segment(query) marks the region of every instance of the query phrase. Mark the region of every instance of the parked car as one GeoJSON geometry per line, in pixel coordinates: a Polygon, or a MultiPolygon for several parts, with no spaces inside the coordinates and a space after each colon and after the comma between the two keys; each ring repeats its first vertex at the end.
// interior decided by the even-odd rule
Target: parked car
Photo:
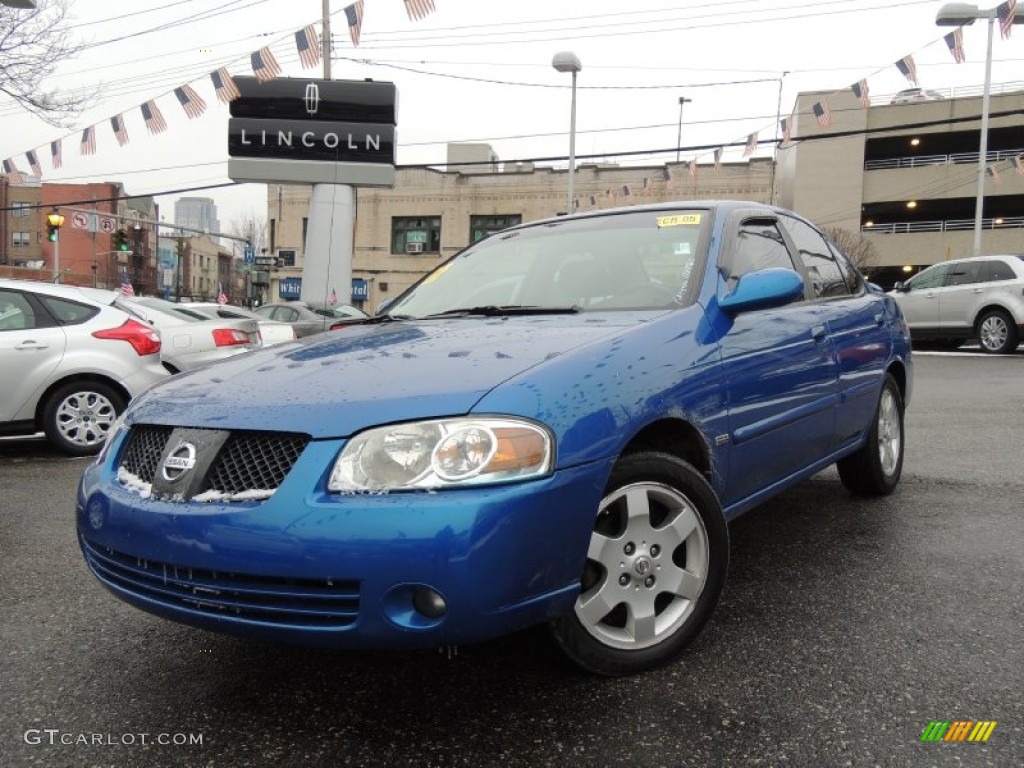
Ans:
{"type": "Polygon", "coordinates": [[[137,313],[160,331],[163,342],[162,360],[165,367],[173,374],[259,348],[261,344],[258,321],[246,319],[212,319],[202,313],[162,299],[147,297],[121,297],[118,301],[120,305],[137,313]]]}
{"type": "Polygon", "coordinates": [[[315,307],[301,301],[288,301],[288,302],[264,304],[254,311],[263,318],[290,324],[295,330],[296,336],[301,338],[329,330],[336,330],[346,325],[367,319],[368,315],[357,308],[347,305],[339,305],[327,308],[315,307]]]}
{"type": "Polygon", "coordinates": [[[113,305],[118,293],[40,282],[0,278],[0,434],[27,435],[43,432],[56,447],[70,455],[87,455],[98,452],[116,418],[135,395],[169,375],[160,364],[161,341],[158,333],[113,305]]]}
{"type": "Polygon", "coordinates": [[[933,90],[929,90],[917,87],[902,90],[894,95],[890,102],[892,104],[902,104],[933,100],[941,100],[945,98],[943,94],[933,90]]]}
{"type": "Polygon", "coordinates": [[[869,289],[845,257],[809,222],[781,209],[745,202],[679,202],[589,213],[516,226],[478,242],[441,264],[372,320],[280,350],[266,350],[170,381],[146,393],[129,410],[99,461],[85,471],[77,497],[77,524],[86,563],[104,586],[130,604],[181,623],[253,637],[341,647],[391,648],[465,644],[548,621],[559,646],[582,667],[608,676],[639,672],[671,660],[697,636],[720,598],[729,559],[727,521],[832,464],[849,491],[867,496],[892,493],[900,478],[904,452],[904,407],[912,392],[909,334],[893,297],[869,289]]]}
{"type": "Polygon", "coordinates": [[[214,302],[187,302],[179,305],[199,312],[210,318],[241,319],[255,319],[258,323],[263,346],[271,346],[275,344],[291,341],[297,338],[293,327],[289,324],[268,319],[246,308],[227,304],[221,304],[214,302]]]}
{"type": "Polygon", "coordinates": [[[993,255],[953,260],[936,264],[915,275],[904,283],[896,283],[891,294],[903,311],[915,343],[953,349],[971,339],[977,339],[985,352],[1000,354],[1012,353],[1017,347],[1024,331],[1024,255],[993,255]]]}

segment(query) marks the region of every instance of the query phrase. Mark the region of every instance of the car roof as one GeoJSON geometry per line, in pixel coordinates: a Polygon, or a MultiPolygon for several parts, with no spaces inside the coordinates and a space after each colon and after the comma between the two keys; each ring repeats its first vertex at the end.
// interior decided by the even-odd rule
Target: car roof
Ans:
{"type": "Polygon", "coordinates": [[[76,300],[83,300],[99,304],[110,305],[119,295],[118,291],[110,289],[103,289],[15,278],[0,278],[0,286],[15,289],[29,290],[37,293],[76,300]]]}

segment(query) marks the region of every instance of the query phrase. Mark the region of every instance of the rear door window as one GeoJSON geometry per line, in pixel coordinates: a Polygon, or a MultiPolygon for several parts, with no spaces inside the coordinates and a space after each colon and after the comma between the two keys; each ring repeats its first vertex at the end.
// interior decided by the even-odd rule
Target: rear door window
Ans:
{"type": "Polygon", "coordinates": [[[1003,261],[995,260],[983,261],[984,268],[981,274],[980,282],[993,282],[1018,279],[1016,275],[1011,267],[1003,261]]]}
{"type": "Polygon", "coordinates": [[[82,323],[99,313],[99,308],[60,298],[49,296],[39,295],[40,300],[46,308],[56,319],[60,325],[74,325],[82,323]]]}

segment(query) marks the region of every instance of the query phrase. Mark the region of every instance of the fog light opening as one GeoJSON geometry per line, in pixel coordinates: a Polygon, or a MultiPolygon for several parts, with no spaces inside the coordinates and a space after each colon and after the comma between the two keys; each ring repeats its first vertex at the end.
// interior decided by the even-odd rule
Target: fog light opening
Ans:
{"type": "Polygon", "coordinates": [[[413,596],[413,606],[417,612],[429,619],[438,619],[445,615],[447,611],[447,606],[443,597],[439,593],[429,588],[423,587],[419,587],[415,589],[413,596]]]}

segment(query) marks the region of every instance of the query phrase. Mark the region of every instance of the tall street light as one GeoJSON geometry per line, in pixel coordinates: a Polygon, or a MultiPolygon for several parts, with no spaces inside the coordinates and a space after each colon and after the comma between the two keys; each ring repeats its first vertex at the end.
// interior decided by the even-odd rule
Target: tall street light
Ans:
{"type": "Polygon", "coordinates": [[[677,140],[677,150],[676,163],[680,161],[681,136],[681,132],[683,117],[683,110],[684,104],[692,102],[692,98],[679,97],[679,114],[677,140]]]}
{"type": "Polygon", "coordinates": [[[575,166],[575,137],[576,115],[576,89],[577,73],[583,68],[579,59],[573,52],[564,51],[555,54],[552,61],[553,68],[560,72],[571,72],[572,79],[571,113],[567,203],[567,212],[570,216],[574,212],[573,205],[573,193],[575,166]]]}
{"type": "MultiPolygon", "coordinates": [[[[943,5],[937,13],[936,22],[937,26],[961,26],[973,24],[978,19],[988,19],[988,33],[984,84],[983,91],[980,146],[977,170],[977,182],[976,205],[974,229],[973,256],[981,255],[981,236],[987,156],[988,131],[994,22],[998,15],[999,7],[981,11],[976,5],[956,2],[943,5]]],[[[1016,17],[1014,23],[1024,22],[1024,18],[1016,17]]]]}

